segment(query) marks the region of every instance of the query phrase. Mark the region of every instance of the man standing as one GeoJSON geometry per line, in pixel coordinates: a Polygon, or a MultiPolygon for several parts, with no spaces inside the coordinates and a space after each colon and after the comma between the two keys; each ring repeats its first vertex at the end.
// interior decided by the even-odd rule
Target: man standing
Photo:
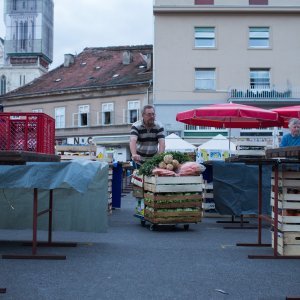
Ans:
{"type": "Polygon", "coordinates": [[[163,125],[159,122],[155,120],[155,108],[151,105],[145,105],[142,110],[142,119],[134,123],[131,128],[130,137],[130,149],[132,156],[132,160],[136,163],[141,164],[158,153],[161,153],[165,151],[165,137],[163,125]]]}

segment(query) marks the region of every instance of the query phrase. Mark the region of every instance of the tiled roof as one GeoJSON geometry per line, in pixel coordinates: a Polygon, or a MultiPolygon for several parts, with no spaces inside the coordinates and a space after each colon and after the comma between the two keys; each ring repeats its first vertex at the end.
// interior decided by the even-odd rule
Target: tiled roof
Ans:
{"type": "Polygon", "coordinates": [[[74,57],[74,62],[67,67],[63,64],[44,75],[38,78],[26,85],[8,93],[2,96],[6,97],[17,96],[28,94],[53,93],[74,89],[91,88],[97,88],[121,85],[128,85],[138,83],[146,82],[152,79],[152,69],[147,69],[146,57],[152,57],[152,45],[143,45],[141,46],[98,47],[92,48],[86,48],[79,54],[74,57]],[[131,54],[131,62],[128,64],[123,64],[123,53],[128,50],[131,54]]]}

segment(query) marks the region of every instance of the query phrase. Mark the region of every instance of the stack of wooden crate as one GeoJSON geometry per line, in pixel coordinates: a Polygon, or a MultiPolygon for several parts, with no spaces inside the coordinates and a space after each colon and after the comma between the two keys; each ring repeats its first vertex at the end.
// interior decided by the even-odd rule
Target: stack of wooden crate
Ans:
{"type": "MultiPolygon", "coordinates": [[[[300,171],[283,170],[285,171],[279,171],[278,184],[278,227],[277,252],[281,255],[300,255],[300,171]]],[[[275,213],[274,208],[275,203],[274,200],[275,196],[274,191],[274,171],[272,177],[272,185],[273,187],[271,195],[272,217],[274,222],[275,213]]],[[[272,244],[274,249],[274,233],[272,230],[272,244]]]]}
{"type": "Polygon", "coordinates": [[[203,184],[203,201],[202,205],[203,213],[203,217],[214,217],[219,216],[215,209],[215,205],[213,191],[213,182],[208,182],[205,180],[203,184]]]}
{"type": "Polygon", "coordinates": [[[111,214],[112,214],[112,181],[113,171],[112,167],[109,167],[108,174],[108,213],[111,214]]]}
{"type": "Polygon", "coordinates": [[[136,199],[135,216],[142,218],[144,217],[144,188],[143,190],[144,182],[144,176],[138,174],[138,170],[134,170],[132,174],[131,180],[132,186],[132,194],[136,199]]]}
{"type": "Polygon", "coordinates": [[[203,180],[202,176],[163,177],[153,176],[149,177],[145,175],[144,180],[144,200],[145,207],[144,214],[145,220],[153,224],[174,224],[183,223],[186,230],[189,223],[196,223],[201,221],[202,187],[203,180]]]}

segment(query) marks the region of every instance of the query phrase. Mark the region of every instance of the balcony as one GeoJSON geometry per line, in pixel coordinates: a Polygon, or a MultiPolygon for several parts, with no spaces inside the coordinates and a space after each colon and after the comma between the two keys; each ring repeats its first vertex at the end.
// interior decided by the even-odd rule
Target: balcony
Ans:
{"type": "Polygon", "coordinates": [[[228,92],[228,102],[231,101],[237,103],[243,103],[247,102],[249,104],[252,102],[258,102],[262,103],[265,102],[270,103],[279,102],[282,104],[283,101],[287,105],[296,103],[299,104],[300,100],[300,88],[296,88],[290,89],[292,88],[268,87],[263,87],[261,86],[257,88],[245,87],[247,88],[231,88],[228,92]]]}

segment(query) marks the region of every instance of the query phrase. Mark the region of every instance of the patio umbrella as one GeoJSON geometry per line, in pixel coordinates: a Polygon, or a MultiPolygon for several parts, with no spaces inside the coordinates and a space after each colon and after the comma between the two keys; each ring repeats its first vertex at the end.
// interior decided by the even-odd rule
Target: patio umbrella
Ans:
{"type": "Polygon", "coordinates": [[[231,141],[231,128],[261,128],[281,126],[277,113],[273,111],[251,106],[232,103],[226,103],[222,104],[216,104],[202,107],[178,113],[176,116],[176,120],[183,123],[196,126],[203,126],[221,128],[229,128],[229,146],[231,141]]]}
{"type": "Polygon", "coordinates": [[[226,103],[224,104],[216,104],[202,107],[177,113],[176,120],[186,124],[198,126],[204,126],[220,128],[261,128],[281,126],[277,113],[273,111],[251,106],[232,103],[226,103]]]}
{"type": "Polygon", "coordinates": [[[299,118],[300,120],[300,105],[295,105],[297,106],[289,106],[272,109],[272,111],[277,112],[280,120],[282,122],[282,126],[286,128],[288,127],[288,125],[289,119],[294,118],[299,118]]]}

